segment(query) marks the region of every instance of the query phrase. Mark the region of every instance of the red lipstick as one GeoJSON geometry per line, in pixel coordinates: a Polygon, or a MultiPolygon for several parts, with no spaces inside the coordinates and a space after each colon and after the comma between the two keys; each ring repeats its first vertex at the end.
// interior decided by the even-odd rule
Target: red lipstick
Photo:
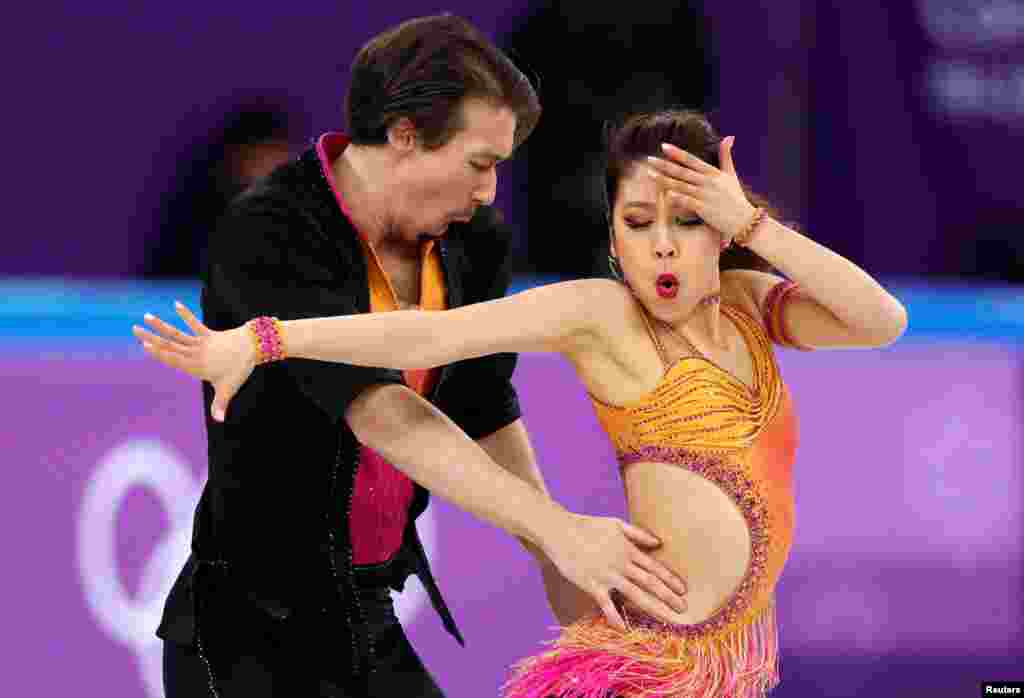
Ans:
{"type": "Polygon", "coordinates": [[[656,282],[656,287],[658,295],[662,298],[670,299],[675,298],[679,290],[679,282],[677,277],[673,274],[667,273],[663,273],[658,276],[656,282]]]}

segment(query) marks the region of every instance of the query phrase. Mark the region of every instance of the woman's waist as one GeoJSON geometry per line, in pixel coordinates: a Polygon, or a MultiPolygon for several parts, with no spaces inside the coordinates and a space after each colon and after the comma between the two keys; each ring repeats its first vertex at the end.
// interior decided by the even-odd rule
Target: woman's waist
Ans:
{"type": "Polygon", "coordinates": [[[731,512],[714,512],[711,507],[698,511],[653,511],[631,503],[629,507],[629,521],[634,525],[649,531],[662,543],[648,554],[678,574],[686,574],[696,582],[702,579],[709,584],[722,585],[741,576],[753,562],[760,561],[779,571],[786,561],[793,542],[793,528],[788,525],[776,525],[776,516],[768,516],[766,521],[755,521],[752,526],[748,520],[731,512]]]}
{"type": "MultiPolygon", "coordinates": [[[[786,560],[786,555],[764,557],[760,551],[749,549],[742,555],[733,555],[731,551],[722,557],[693,552],[678,536],[637,520],[631,522],[652,532],[663,542],[658,549],[650,552],[651,556],[685,581],[687,590],[685,595],[686,609],[682,614],[684,625],[699,625],[712,619],[724,609],[759,609],[768,604],[773,595],[786,560]]],[[[640,610],[624,599],[623,603],[635,611],[640,610]]]]}
{"type": "Polygon", "coordinates": [[[739,593],[748,599],[762,598],[774,588],[784,565],[792,540],[792,518],[788,514],[792,501],[774,501],[760,488],[731,488],[692,472],[680,469],[667,469],[660,463],[640,463],[625,474],[631,522],[659,537],[661,544],[651,555],[686,580],[688,613],[693,623],[703,622],[739,593]]]}
{"type": "MultiPolygon", "coordinates": [[[[706,618],[678,624],[668,623],[632,605],[627,601],[621,602],[617,605],[628,627],[634,630],[653,631],[663,636],[672,636],[689,641],[705,641],[750,633],[751,629],[760,626],[775,626],[775,596],[773,590],[767,589],[750,599],[737,598],[723,605],[706,618]]],[[[589,622],[607,623],[606,618],[589,618],[589,622]]]]}

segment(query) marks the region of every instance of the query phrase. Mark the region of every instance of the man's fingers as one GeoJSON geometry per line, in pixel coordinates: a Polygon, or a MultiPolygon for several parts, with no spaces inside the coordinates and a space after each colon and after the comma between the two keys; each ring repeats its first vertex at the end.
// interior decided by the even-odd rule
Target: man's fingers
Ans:
{"type": "Polygon", "coordinates": [[[144,322],[164,337],[179,343],[190,346],[196,345],[199,341],[197,337],[185,334],[175,327],[167,323],[158,317],[148,313],[144,315],[144,322]]]}
{"type": "Polygon", "coordinates": [[[636,606],[645,612],[665,622],[678,625],[685,623],[686,619],[663,601],[645,591],[628,579],[624,579],[618,590],[624,595],[636,606]]]}
{"type": "Polygon", "coordinates": [[[652,534],[640,528],[626,522],[621,521],[622,528],[628,539],[637,544],[647,547],[657,547],[661,545],[661,541],[652,534]]]}
{"type": "Polygon", "coordinates": [[[603,591],[594,596],[609,623],[614,627],[622,631],[626,631],[626,625],[611,597],[610,592],[603,591]]]}
{"type": "Polygon", "coordinates": [[[625,576],[647,592],[655,596],[667,604],[678,613],[685,612],[687,606],[680,593],[669,587],[667,583],[638,565],[632,565],[625,571],[625,576]]]}
{"type": "Polygon", "coordinates": [[[212,332],[182,303],[176,300],[175,307],[179,315],[196,335],[201,336],[210,334],[212,332]]]}
{"type": "Polygon", "coordinates": [[[642,569],[654,575],[676,592],[680,594],[685,594],[688,590],[685,580],[665,565],[652,557],[641,552],[637,552],[633,557],[633,562],[642,569]]]}

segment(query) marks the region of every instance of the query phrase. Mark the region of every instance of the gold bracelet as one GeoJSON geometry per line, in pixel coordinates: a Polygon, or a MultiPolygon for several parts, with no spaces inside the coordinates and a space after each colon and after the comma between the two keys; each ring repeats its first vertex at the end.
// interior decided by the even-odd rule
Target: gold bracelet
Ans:
{"type": "Polygon", "coordinates": [[[743,230],[733,238],[733,242],[739,246],[747,246],[750,242],[755,232],[766,215],[766,209],[763,207],[757,207],[751,220],[743,230]]]}

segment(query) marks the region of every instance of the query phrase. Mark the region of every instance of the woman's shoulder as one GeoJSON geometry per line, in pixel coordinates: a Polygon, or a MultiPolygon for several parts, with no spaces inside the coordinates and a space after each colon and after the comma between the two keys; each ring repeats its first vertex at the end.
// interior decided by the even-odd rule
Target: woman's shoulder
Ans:
{"type": "Polygon", "coordinates": [[[580,294],[585,300],[620,304],[624,306],[636,304],[635,298],[625,285],[612,279],[594,277],[596,278],[585,278],[562,282],[562,284],[580,294]]]}
{"type": "Polygon", "coordinates": [[[747,332],[753,335],[756,340],[755,345],[767,355],[773,354],[772,344],[758,299],[761,287],[775,285],[780,279],[772,275],[750,270],[729,270],[721,274],[721,285],[722,305],[735,321],[740,322],[747,327],[747,332]]]}
{"type": "Polygon", "coordinates": [[[619,316],[637,302],[628,289],[622,284],[613,280],[598,278],[584,278],[547,283],[529,288],[524,291],[541,300],[545,299],[556,300],[560,303],[570,301],[572,305],[578,306],[592,314],[593,318],[607,318],[619,316]]]}
{"type": "Polygon", "coordinates": [[[627,327],[642,323],[639,302],[627,286],[613,279],[601,278],[587,278],[565,282],[566,292],[571,293],[589,310],[590,328],[593,333],[609,338],[619,338],[627,327]]]}
{"type": "Polygon", "coordinates": [[[762,272],[747,270],[728,270],[721,273],[721,294],[723,304],[742,311],[747,315],[759,321],[761,315],[754,288],[761,281],[760,276],[767,276],[762,272]]]}
{"type": "Polygon", "coordinates": [[[566,290],[573,293],[589,311],[587,325],[589,339],[580,344],[584,350],[573,358],[578,372],[592,394],[602,396],[601,400],[615,402],[620,396],[608,387],[612,384],[621,388],[624,380],[646,382],[651,372],[657,373],[660,369],[654,346],[650,345],[651,356],[647,357],[641,347],[650,341],[642,307],[638,299],[626,285],[613,279],[601,278],[591,278],[566,282],[566,290]],[[649,357],[654,362],[647,365],[649,357]]]}

